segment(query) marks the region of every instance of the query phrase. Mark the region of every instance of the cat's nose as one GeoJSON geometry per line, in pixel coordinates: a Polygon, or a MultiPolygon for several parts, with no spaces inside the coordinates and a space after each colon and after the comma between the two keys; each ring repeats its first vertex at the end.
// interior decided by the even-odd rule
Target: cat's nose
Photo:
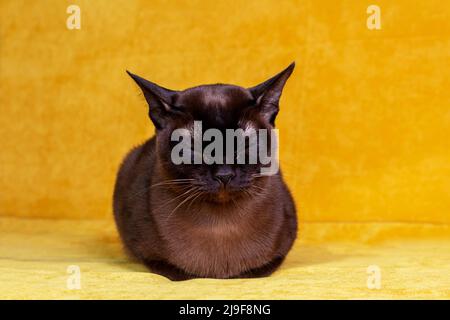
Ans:
{"type": "Polygon", "coordinates": [[[225,185],[231,181],[231,180],[235,175],[231,168],[227,167],[221,167],[216,173],[214,178],[225,185]]]}

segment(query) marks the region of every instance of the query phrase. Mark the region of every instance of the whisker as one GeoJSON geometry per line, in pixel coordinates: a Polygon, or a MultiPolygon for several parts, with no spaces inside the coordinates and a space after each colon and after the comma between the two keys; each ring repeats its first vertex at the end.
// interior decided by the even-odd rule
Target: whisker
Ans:
{"type": "Polygon", "coordinates": [[[188,205],[186,209],[186,210],[190,210],[189,209],[191,206],[195,201],[197,199],[204,194],[204,192],[200,190],[200,191],[197,192],[197,196],[196,196],[192,199],[191,200],[188,205]]]}
{"type": "Polygon", "coordinates": [[[160,186],[167,186],[184,185],[189,185],[193,183],[187,181],[185,182],[173,182],[159,183],[149,186],[152,188],[160,186]]]}
{"type": "Polygon", "coordinates": [[[196,194],[195,192],[192,196],[192,194],[187,196],[183,201],[176,206],[168,216],[166,219],[166,220],[170,220],[169,219],[173,213],[185,203],[189,200],[193,198],[196,194]]]}
{"type": "Polygon", "coordinates": [[[190,181],[194,181],[197,179],[173,179],[171,180],[166,180],[152,185],[146,186],[141,190],[134,193],[128,196],[128,199],[132,199],[137,196],[139,196],[143,194],[153,187],[159,186],[182,185],[186,184],[187,185],[191,183],[190,181]]]}
{"type": "Polygon", "coordinates": [[[174,180],[170,180],[162,181],[158,183],[152,185],[151,187],[162,185],[173,184],[184,184],[191,183],[191,181],[195,181],[195,179],[172,179],[174,180]]]}
{"type": "Polygon", "coordinates": [[[265,191],[266,189],[256,185],[251,185],[250,189],[253,188],[254,188],[260,191],[265,191]]]}
{"type": "Polygon", "coordinates": [[[190,193],[197,190],[196,189],[199,187],[192,187],[188,189],[188,190],[181,194],[176,196],[177,197],[173,198],[167,202],[162,205],[157,207],[156,210],[158,210],[165,207],[166,206],[181,198],[186,195],[190,196],[189,195],[189,193],[190,193]]]}
{"type": "MultiPolygon", "coordinates": [[[[148,191],[150,191],[148,190],[154,186],[147,186],[142,189],[142,190],[132,194],[128,197],[128,199],[132,199],[137,196],[141,195],[148,191]]],[[[179,186],[184,189],[185,188],[190,186],[188,185],[184,186],[182,185],[179,186]]]]}

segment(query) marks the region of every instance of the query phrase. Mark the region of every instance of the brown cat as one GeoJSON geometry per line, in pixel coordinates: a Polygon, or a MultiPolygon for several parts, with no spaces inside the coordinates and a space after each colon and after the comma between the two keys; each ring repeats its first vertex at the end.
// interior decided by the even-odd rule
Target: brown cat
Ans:
{"type": "MultiPolygon", "coordinates": [[[[284,85],[294,69],[294,63],[283,71],[260,85],[247,89],[238,86],[221,84],[200,86],[181,91],[172,91],[159,86],[136,75],[129,73],[142,90],[149,105],[149,115],[156,128],[156,135],[127,155],[118,173],[114,194],[114,215],[120,235],[127,251],[154,272],[174,280],[181,280],[200,277],[213,278],[231,278],[260,277],[270,275],[282,262],[296,238],[297,224],[295,205],[279,171],[271,175],[259,174],[264,165],[259,162],[251,164],[193,164],[187,163],[175,164],[171,156],[174,146],[172,134],[176,129],[185,128],[191,133],[193,121],[202,121],[203,129],[213,128],[223,132],[227,129],[243,128],[272,129],[279,109],[279,101],[284,85]]],[[[262,142],[258,139],[258,149],[262,142]]]]}

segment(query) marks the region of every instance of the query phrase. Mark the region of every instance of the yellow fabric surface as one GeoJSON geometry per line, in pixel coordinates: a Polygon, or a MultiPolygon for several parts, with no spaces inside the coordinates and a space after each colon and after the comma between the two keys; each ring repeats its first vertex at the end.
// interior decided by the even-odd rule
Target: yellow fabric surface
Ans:
{"type": "Polygon", "coordinates": [[[336,299],[377,299],[386,298],[399,299],[450,298],[450,252],[449,225],[382,224],[305,223],[300,230],[301,236],[281,268],[269,278],[228,280],[198,279],[181,282],[172,282],[163,277],[148,273],[144,267],[128,260],[123,254],[112,221],[67,221],[2,218],[0,224],[0,298],[65,299],[93,299],[97,298],[132,299],[311,299],[323,298],[336,299]],[[66,283],[70,275],[66,270],[71,264],[80,267],[81,290],[69,290],[66,283]],[[368,289],[367,284],[367,268],[374,265],[379,267],[381,276],[380,289],[368,289]],[[387,235],[391,236],[389,242],[379,241],[387,235]],[[404,235],[414,235],[413,239],[406,240],[404,235]]]}
{"type": "Polygon", "coordinates": [[[371,1],[294,1],[120,0],[34,1],[0,0],[0,298],[399,298],[450,298],[450,138],[450,2],[438,0],[380,0],[382,30],[368,30],[366,10],[371,1]],[[168,88],[181,89],[200,84],[222,82],[252,87],[285,68],[294,59],[298,65],[284,91],[277,125],[280,130],[281,166],[299,208],[300,236],[282,268],[268,279],[238,280],[194,280],[173,284],[125,258],[111,220],[111,199],[116,170],[127,151],[153,134],[144,99],[125,73],[126,68],[168,88]],[[81,30],[66,29],[67,5],[74,3],[81,7],[81,30]],[[82,273],[82,290],[67,290],[68,265],[79,265],[82,273]],[[367,266],[379,265],[382,275],[381,290],[367,289],[367,266]]]}

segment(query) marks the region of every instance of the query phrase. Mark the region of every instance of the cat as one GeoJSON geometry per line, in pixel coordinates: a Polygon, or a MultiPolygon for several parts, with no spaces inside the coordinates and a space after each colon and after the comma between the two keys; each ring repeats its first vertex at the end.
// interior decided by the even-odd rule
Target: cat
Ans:
{"type": "Polygon", "coordinates": [[[178,128],[191,128],[194,121],[202,121],[204,127],[222,130],[250,126],[259,129],[273,129],[279,109],[279,101],[284,86],[296,64],[292,63],[289,67],[263,83],[248,89],[239,86],[220,84],[198,86],[181,91],[169,90],[127,71],[140,88],[149,106],[148,114],[156,129],[156,135],[130,151],[123,161],[117,175],[113,198],[113,208],[116,225],[126,251],[153,272],[175,281],[196,278],[247,278],[268,276],[278,268],[291,248],[297,234],[297,219],[294,201],[279,171],[272,175],[260,175],[261,164],[174,164],[171,160],[171,152],[174,145],[170,135],[178,128]]]}

